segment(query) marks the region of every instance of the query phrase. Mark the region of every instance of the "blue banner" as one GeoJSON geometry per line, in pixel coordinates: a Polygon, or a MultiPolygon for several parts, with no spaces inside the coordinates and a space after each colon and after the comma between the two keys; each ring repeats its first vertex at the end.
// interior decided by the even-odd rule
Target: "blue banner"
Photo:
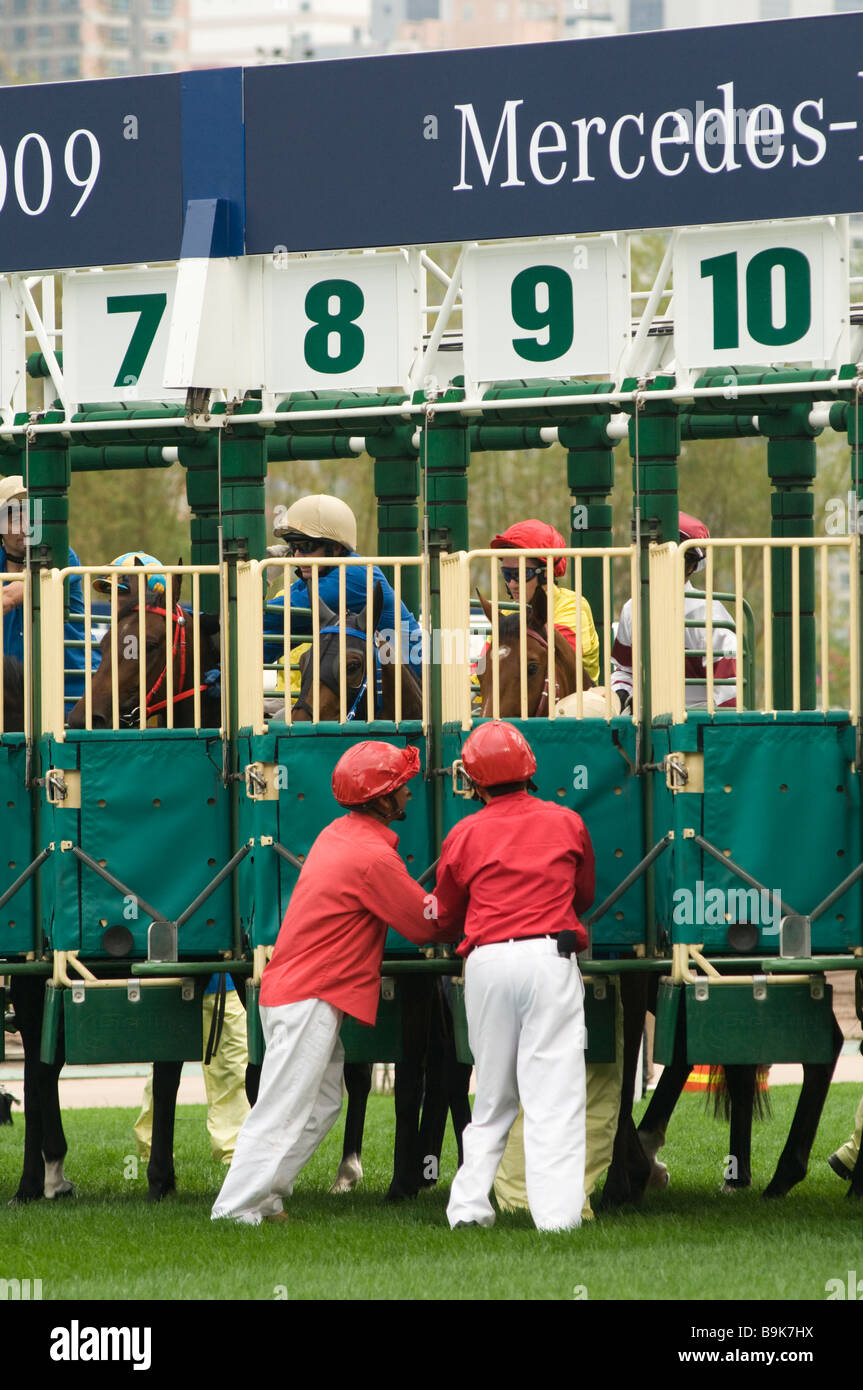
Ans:
{"type": "Polygon", "coordinates": [[[330,249],[517,237],[840,213],[863,210],[863,13],[530,45],[245,69],[244,81],[247,172],[246,252],[330,249]]]}

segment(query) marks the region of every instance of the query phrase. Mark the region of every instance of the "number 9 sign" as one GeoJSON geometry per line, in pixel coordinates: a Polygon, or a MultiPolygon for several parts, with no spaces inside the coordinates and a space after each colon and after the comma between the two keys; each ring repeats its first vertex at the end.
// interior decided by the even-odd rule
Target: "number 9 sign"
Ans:
{"type": "Polygon", "coordinates": [[[356,387],[370,389],[406,386],[412,365],[421,347],[420,295],[407,260],[401,252],[370,255],[347,255],[264,262],[264,389],[278,393],[307,389],[356,387]]]}
{"type": "Polygon", "coordinates": [[[615,236],[563,238],[540,242],[474,247],[466,252],[463,276],[465,369],[472,383],[541,376],[616,375],[622,352],[630,341],[628,244],[620,247],[615,236]]]}

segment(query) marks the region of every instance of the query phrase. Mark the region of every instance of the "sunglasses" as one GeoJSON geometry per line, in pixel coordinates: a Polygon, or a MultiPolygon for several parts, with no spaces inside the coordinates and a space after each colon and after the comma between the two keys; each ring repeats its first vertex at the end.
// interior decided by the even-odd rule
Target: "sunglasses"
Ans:
{"type": "Polygon", "coordinates": [[[293,539],[286,542],[289,548],[290,554],[307,556],[322,548],[324,542],[316,538],[309,538],[305,539],[293,539]]]}
{"type": "MultiPolygon", "coordinates": [[[[519,572],[518,568],[502,567],[501,566],[501,573],[506,583],[519,582],[519,572]]],[[[542,572],[538,568],[530,567],[526,567],[524,572],[525,582],[529,582],[542,572]]]]}

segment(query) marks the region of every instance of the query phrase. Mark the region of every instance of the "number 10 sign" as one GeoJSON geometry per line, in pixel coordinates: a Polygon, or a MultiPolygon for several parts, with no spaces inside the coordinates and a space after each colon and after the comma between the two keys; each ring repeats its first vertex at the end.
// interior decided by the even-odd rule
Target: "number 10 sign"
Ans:
{"type": "Polygon", "coordinates": [[[540,242],[472,247],[466,254],[463,275],[463,333],[465,370],[473,383],[515,378],[564,377],[593,374],[615,379],[622,354],[630,340],[628,242],[620,246],[613,235],[581,238],[561,238],[540,242]]]}
{"type": "Polygon", "coordinates": [[[765,365],[803,362],[818,367],[836,366],[848,360],[848,271],[843,238],[831,219],[680,232],[673,257],[675,349],[678,368],[697,369],[710,366],[765,365]]]}

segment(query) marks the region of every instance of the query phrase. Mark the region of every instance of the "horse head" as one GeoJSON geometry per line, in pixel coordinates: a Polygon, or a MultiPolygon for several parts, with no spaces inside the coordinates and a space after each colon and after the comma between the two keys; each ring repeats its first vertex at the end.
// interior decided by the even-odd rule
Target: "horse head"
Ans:
{"type": "MultiPolygon", "coordinates": [[[[180,727],[190,726],[194,717],[194,660],[195,626],[179,603],[183,575],[172,575],[169,595],[161,596],[146,590],[144,606],[140,605],[137,593],[127,595],[118,608],[115,635],[109,630],[102,639],[100,665],[92,677],[92,728],[110,728],[113,724],[114,651],[117,655],[117,710],[120,725],[133,726],[139,724],[141,697],[141,664],[144,663],[144,686],[147,718],[157,716],[159,723],[166,723],[168,661],[171,666],[173,681],[174,725],[180,727]]],[[[198,625],[202,647],[200,667],[202,676],[213,658],[211,635],[218,627],[218,619],[201,614],[198,625]]],[[[69,728],[85,728],[85,699],[83,695],[69,715],[69,728]]]]}
{"type": "MultiPolygon", "coordinates": [[[[531,717],[546,713],[548,706],[548,676],[549,654],[547,594],[538,584],[531,602],[525,609],[526,664],[525,671],[527,715],[531,717]]],[[[501,717],[518,717],[521,712],[520,646],[521,634],[521,616],[519,612],[500,614],[498,631],[499,711],[501,717]]],[[[576,690],[576,652],[562,633],[552,627],[555,653],[555,695],[558,700],[576,690]]],[[[488,648],[488,658],[479,674],[481,717],[493,717],[493,677],[491,647],[488,648]]],[[[491,603],[477,590],[483,611],[489,622],[493,623],[491,603]]],[[[583,675],[583,688],[588,689],[592,683],[586,671],[583,675]]]]}

